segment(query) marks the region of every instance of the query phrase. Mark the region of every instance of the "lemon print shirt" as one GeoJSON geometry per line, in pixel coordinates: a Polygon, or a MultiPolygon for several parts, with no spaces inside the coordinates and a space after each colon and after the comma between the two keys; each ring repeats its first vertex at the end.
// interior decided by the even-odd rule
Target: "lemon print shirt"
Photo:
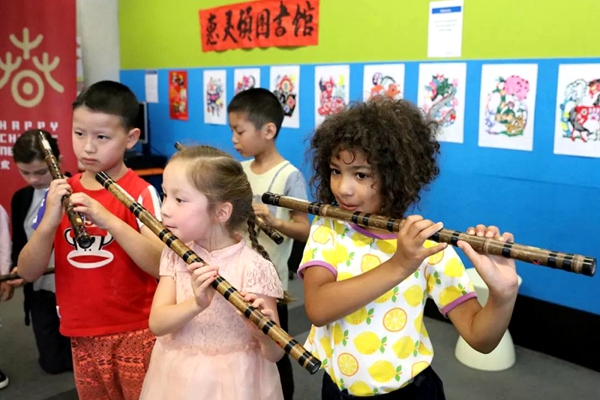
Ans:
{"type": "MultiPolygon", "coordinates": [[[[410,383],[417,374],[429,366],[433,358],[433,348],[423,321],[424,305],[427,297],[431,297],[444,315],[461,303],[476,296],[462,263],[455,250],[449,246],[444,251],[430,257],[408,278],[364,307],[344,318],[322,327],[312,327],[305,347],[322,361],[322,366],[341,390],[347,389],[349,394],[357,396],[371,396],[396,390],[410,383]]],[[[398,235],[386,233],[376,234],[350,223],[321,217],[315,217],[298,274],[301,278],[306,268],[313,267],[327,268],[340,281],[354,277],[379,266],[395,253],[398,235]]],[[[431,247],[438,243],[427,241],[424,246],[431,247]]]]}

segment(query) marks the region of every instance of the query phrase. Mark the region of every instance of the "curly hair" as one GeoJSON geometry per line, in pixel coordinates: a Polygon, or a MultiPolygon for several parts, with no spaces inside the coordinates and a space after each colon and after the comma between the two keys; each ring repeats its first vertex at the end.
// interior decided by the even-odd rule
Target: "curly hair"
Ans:
{"type": "Polygon", "coordinates": [[[437,140],[438,126],[436,122],[427,119],[421,109],[406,100],[393,100],[379,97],[364,103],[353,103],[340,113],[328,116],[316,130],[310,141],[308,152],[313,164],[314,174],[310,180],[310,185],[316,192],[316,197],[320,202],[331,204],[335,201],[330,185],[330,160],[342,151],[361,152],[373,169],[376,181],[380,184],[380,192],[383,202],[381,214],[401,219],[411,204],[417,204],[420,200],[420,191],[437,177],[439,170],[436,159],[440,146],[437,140]]]}

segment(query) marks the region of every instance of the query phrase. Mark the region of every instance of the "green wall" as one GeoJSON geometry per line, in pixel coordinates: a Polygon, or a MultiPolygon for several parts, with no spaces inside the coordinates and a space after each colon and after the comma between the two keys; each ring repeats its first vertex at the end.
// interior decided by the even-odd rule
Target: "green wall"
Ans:
{"type": "MultiPolygon", "coordinates": [[[[230,0],[119,0],[121,69],[289,64],[376,61],[406,61],[427,59],[428,0],[320,0],[319,45],[297,48],[272,48],[203,53],[201,49],[198,10],[235,3],[230,0]]],[[[600,6],[600,0],[573,0],[566,2],[555,0],[505,0],[501,1],[465,0],[463,39],[463,59],[513,59],[517,58],[594,57],[600,54],[595,42],[600,6]]]]}

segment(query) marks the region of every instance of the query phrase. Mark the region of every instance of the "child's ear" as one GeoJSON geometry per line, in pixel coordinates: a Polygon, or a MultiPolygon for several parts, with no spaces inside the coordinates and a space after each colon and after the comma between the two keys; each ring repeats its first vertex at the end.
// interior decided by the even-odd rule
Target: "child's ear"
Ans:
{"type": "Polygon", "coordinates": [[[130,149],[134,147],[137,142],[141,133],[139,128],[132,128],[127,134],[127,149],[130,149]]]}
{"type": "Polygon", "coordinates": [[[226,223],[229,219],[230,218],[233,211],[233,207],[231,203],[227,202],[224,202],[219,204],[216,209],[216,217],[218,222],[221,223],[226,223]]]}
{"type": "Polygon", "coordinates": [[[277,128],[275,124],[273,123],[268,123],[263,126],[263,132],[264,138],[270,140],[274,139],[277,132],[277,128]]]}

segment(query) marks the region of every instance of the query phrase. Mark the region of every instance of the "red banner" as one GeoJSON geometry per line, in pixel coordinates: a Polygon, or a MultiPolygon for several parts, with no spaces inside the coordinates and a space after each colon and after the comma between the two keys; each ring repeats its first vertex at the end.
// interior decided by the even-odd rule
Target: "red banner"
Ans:
{"type": "Polygon", "coordinates": [[[0,203],[9,213],[11,197],[16,190],[26,185],[12,159],[12,148],[19,135],[29,129],[44,129],[57,137],[63,158],[62,167],[64,171],[77,172],[77,163],[72,148],[72,112],[71,105],[76,96],[76,0],[56,0],[50,1],[28,0],[2,0],[2,10],[0,18],[0,180],[2,187],[0,194],[0,203]]]}
{"type": "Polygon", "coordinates": [[[170,115],[171,119],[188,121],[188,107],[187,90],[188,84],[187,71],[169,71],[169,99],[170,115]]]}
{"type": "Polygon", "coordinates": [[[225,50],[239,48],[304,46],[318,45],[319,0],[261,0],[229,5],[199,11],[202,48],[204,52],[225,50]]]}

